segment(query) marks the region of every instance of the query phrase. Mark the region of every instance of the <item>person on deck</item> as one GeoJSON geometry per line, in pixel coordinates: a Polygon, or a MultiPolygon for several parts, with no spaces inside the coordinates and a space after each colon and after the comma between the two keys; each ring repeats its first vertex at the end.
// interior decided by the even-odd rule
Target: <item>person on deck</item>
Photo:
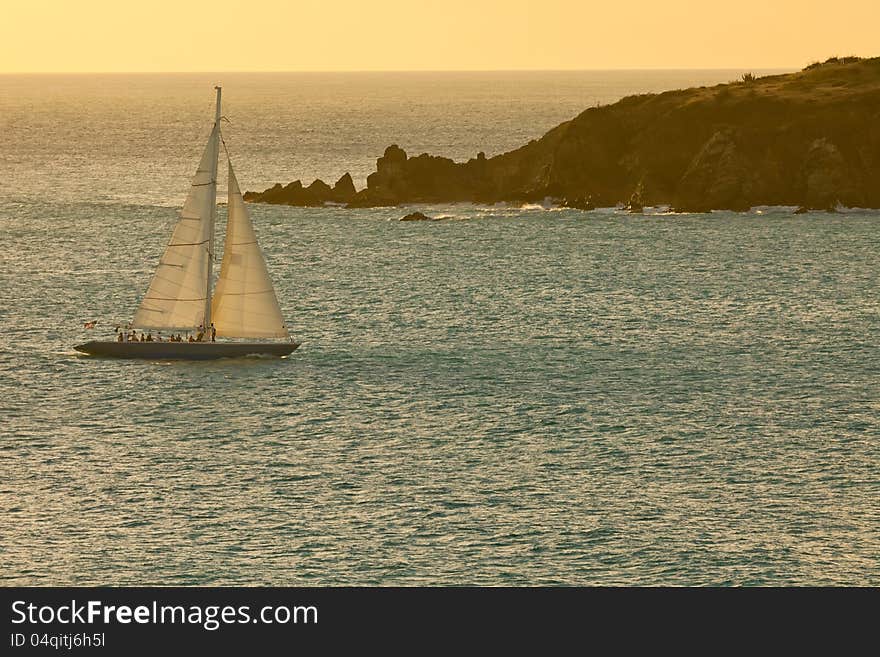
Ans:
{"type": "Polygon", "coordinates": [[[211,324],[211,341],[214,342],[216,341],[216,329],[213,322],[211,324]]]}

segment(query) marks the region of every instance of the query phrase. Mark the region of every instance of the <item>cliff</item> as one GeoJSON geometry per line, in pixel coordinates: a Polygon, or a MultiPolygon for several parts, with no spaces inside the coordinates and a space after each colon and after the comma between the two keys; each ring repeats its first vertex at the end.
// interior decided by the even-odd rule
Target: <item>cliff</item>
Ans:
{"type": "Polygon", "coordinates": [[[743,210],[756,205],[798,205],[817,209],[841,205],[880,208],[880,59],[834,58],[796,73],[756,78],[750,75],[727,84],[627,97],[611,105],[590,108],[521,148],[487,159],[482,153],[464,163],[426,154],[410,157],[396,145],[388,147],[363,190],[357,192],[346,175],[333,189],[318,180],[306,189],[299,182],[245,195],[248,201],[317,206],[328,200],[364,207],[420,202],[458,202],[536,201],[550,197],[565,205],[584,208],[627,204],[636,212],[644,205],[668,204],[685,211],[720,209],[743,210]]]}

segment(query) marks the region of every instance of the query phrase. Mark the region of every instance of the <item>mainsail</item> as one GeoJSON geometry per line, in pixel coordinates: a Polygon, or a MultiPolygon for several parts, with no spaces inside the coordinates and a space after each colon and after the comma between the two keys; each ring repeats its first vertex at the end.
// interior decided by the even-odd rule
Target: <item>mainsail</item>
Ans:
{"type": "Polygon", "coordinates": [[[263,255],[257,242],[253,227],[230,161],[228,177],[228,215],[226,237],[220,274],[213,299],[211,315],[218,337],[237,338],[290,338],[269,275],[263,255]]]}
{"type": "Polygon", "coordinates": [[[189,329],[202,325],[205,320],[205,315],[213,236],[214,214],[216,210],[216,175],[219,152],[220,124],[218,119],[213,128],[173,234],[145,296],[133,319],[132,326],[144,329],[189,329]]]}

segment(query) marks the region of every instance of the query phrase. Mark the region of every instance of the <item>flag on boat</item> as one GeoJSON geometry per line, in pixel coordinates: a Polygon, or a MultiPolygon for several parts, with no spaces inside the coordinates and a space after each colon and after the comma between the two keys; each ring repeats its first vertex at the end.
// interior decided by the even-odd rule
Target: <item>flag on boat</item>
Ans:
{"type": "Polygon", "coordinates": [[[88,329],[92,329],[96,327],[97,320],[93,320],[88,322],[84,323],[84,328],[88,329]]]}

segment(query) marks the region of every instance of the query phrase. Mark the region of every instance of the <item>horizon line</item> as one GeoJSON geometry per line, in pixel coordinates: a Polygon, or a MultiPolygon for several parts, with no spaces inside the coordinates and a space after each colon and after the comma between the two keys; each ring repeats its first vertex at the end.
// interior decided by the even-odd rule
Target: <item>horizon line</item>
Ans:
{"type": "Polygon", "coordinates": [[[566,73],[589,72],[692,71],[725,71],[745,69],[768,71],[802,70],[805,66],[756,66],[743,65],[737,66],[702,67],[630,67],[608,68],[535,68],[483,69],[321,69],[299,70],[197,70],[162,71],[133,70],[129,71],[12,71],[0,72],[0,75],[182,75],[205,74],[347,74],[419,73],[566,73]]]}

